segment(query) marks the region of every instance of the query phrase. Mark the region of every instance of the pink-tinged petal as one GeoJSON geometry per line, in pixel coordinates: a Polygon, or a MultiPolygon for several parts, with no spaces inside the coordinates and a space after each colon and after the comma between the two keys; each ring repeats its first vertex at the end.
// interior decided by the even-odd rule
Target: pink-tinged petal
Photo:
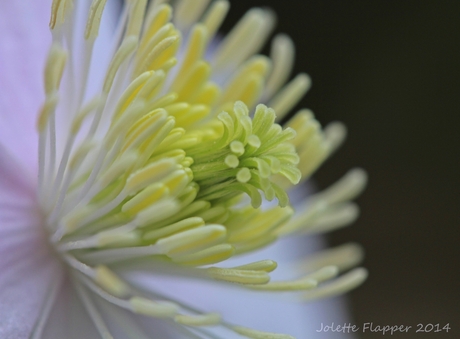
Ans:
{"type": "Polygon", "coordinates": [[[0,145],[0,338],[20,339],[28,337],[40,312],[41,307],[46,296],[51,282],[59,276],[61,268],[50,252],[41,223],[41,217],[36,204],[33,182],[11,156],[0,145]]]}
{"type": "Polygon", "coordinates": [[[21,154],[20,161],[24,163],[27,169],[35,173],[37,168],[37,134],[35,126],[38,111],[44,100],[43,81],[43,72],[46,55],[51,41],[51,35],[47,24],[49,17],[51,0],[39,0],[13,1],[1,0],[0,22],[0,141],[12,154],[21,154]]]}
{"type": "Polygon", "coordinates": [[[39,226],[40,221],[33,207],[19,206],[10,212],[7,219],[2,219],[0,233],[0,337],[13,339],[27,338],[35,323],[53,280],[58,279],[62,269],[50,252],[39,226]]]}
{"type": "Polygon", "coordinates": [[[42,338],[51,339],[60,339],[64,338],[68,339],[95,338],[101,338],[92,321],[89,317],[72,283],[67,277],[64,281],[61,290],[57,297],[50,314],[46,325],[42,334],[42,338]]]}

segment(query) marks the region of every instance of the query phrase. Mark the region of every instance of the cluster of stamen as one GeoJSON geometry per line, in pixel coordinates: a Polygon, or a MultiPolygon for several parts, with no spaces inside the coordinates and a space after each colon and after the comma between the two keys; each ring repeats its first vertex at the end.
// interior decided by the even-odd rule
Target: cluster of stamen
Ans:
{"type": "MultiPolygon", "coordinates": [[[[285,190],[310,176],[341,142],[345,133],[343,125],[336,123],[323,130],[309,110],[301,110],[283,127],[277,124],[309,89],[310,81],[307,75],[301,74],[285,85],[293,62],[293,45],[288,37],[281,35],[274,39],[271,57],[254,55],[266,40],[275,19],[268,10],[251,9],[219,45],[209,61],[204,58],[209,45],[225,17],[229,4],[226,0],[213,1],[179,1],[175,10],[161,1],[130,0],[126,2],[113,42],[115,47],[99,90],[92,94],[89,88],[89,70],[99,66],[92,60],[106,1],[94,0],[88,10],[85,33],[75,32],[72,23],[80,19],[71,0],[54,0],[50,25],[54,34],[45,71],[45,102],[38,121],[39,141],[39,197],[51,243],[70,270],[76,290],[102,337],[109,338],[109,331],[89,293],[125,310],[153,317],[172,319],[186,329],[218,324],[249,338],[292,338],[287,335],[262,332],[226,323],[217,313],[204,313],[152,291],[147,294],[125,282],[117,272],[118,268],[150,262],[155,265],[156,271],[238,284],[242,287],[262,291],[304,291],[303,298],[309,299],[341,293],[361,283],[366,273],[359,268],[323,285],[359,261],[359,249],[351,245],[339,252],[325,255],[321,264],[306,263],[298,269],[305,275],[295,280],[270,282],[270,274],[278,265],[273,260],[264,260],[237,267],[212,266],[233,256],[261,248],[288,234],[329,230],[349,224],[357,217],[357,207],[349,202],[365,187],[365,174],[360,170],[354,170],[331,188],[311,198],[295,219],[285,190]],[[278,199],[278,206],[260,209],[263,199],[278,199]],[[254,105],[261,100],[267,101],[268,105],[254,105]],[[356,255],[342,256],[348,250],[356,255]],[[84,39],[82,47],[74,41],[84,39]]],[[[45,324],[50,310],[45,309],[39,324],[45,324]]],[[[35,337],[39,338],[44,325],[35,329],[35,337]]]]}

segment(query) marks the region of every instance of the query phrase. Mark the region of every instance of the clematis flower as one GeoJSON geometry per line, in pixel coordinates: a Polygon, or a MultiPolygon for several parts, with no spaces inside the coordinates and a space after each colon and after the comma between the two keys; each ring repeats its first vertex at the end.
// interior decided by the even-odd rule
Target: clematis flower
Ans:
{"type": "Polygon", "coordinates": [[[115,2],[56,0],[47,7],[44,1],[3,2],[0,14],[0,87],[0,337],[5,338],[217,338],[237,334],[250,338],[293,338],[287,334],[270,333],[227,321],[224,314],[202,308],[200,303],[187,303],[187,293],[192,294],[196,282],[218,284],[231,290],[244,289],[252,294],[288,292],[303,301],[341,294],[359,285],[366,278],[366,271],[359,267],[341,275],[360,261],[360,249],[349,243],[287,267],[297,276],[271,280],[271,272],[278,268],[276,258],[246,259],[282,238],[333,230],[355,221],[358,208],[350,201],[364,189],[366,178],[364,171],[355,168],[327,190],[291,203],[286,192],[309,178],[343,141],[346,128],[339,122],[322,129],[310,110],[304,109],[280,125],[311,85],[307,74],[300,74],[287,83],[294,59],[294,46],[289,38],[280,34],[273,39],[270,57],[257,54],[274,26],[274,14],[266,9],[251,9],[224,39],[215,36],[229,8],[228,0],[175,1],[173,7],[164,1],[129,0],[118,13],[115,2]],[[189,287],[181,297],[173,285],[184,281],[189,287]],[[51,35],[45,25],[50,16],[51,35]],[[242,263],[234,266],[236,256],[242,263]]]}

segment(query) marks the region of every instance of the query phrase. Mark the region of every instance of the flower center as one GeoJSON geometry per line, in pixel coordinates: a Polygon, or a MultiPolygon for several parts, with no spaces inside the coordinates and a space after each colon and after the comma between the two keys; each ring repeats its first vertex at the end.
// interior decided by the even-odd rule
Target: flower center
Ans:
{"type": "MultiPolygon", "coordinates": [[[[39,134],[39,198],[50,240],[58,254],[68,266],[77,291],[100,332],[106,334],[106,329],[88,293],[94,293],[107,302],[132,312],[155,317],[174,319],[176,323],[191,326],[220,324],[251,338],[292,338],[285,335],[273,335],[227,324],[216,313],[205,314],[154,292],[142,292],[119,277],[124,268],[150,264],[158,272],[236,283],[254,290],[277,291],[309,290],[338,274],[338,268],[327,265],[299,279],[272,283],[268,274],[278,266],[273,260],[264,260],[232,268],[208,267],[231,257],[266,246],[282,235],[299,231],[301,223],[289,221],[293,213],[285,190],[311,174],[341,141],[345,130],[337,123],[323,133],[310,111],[302,111],[283,128],[276,121],[275,110],[282,118],[309,88],[309,77],[300,75],[279,91],[289,72],[292,57],[288,38],[280,38],[276,44],[272,76],[266,81],[272,62],[265,56],[250,57],[264,40],[268,27],[273,20],[268,11],[257,9],[251,11],[224,41],[209,62],[204,60],[206,49],[223,20],[228,7],[228,1],[215,1],[204,14],[207,1],[181,1],[174,15],[179,25],[172,24],[172,7],[156,2],[147,9],[145,1],[128,1],[111,41],[114,47],[107,63],[96,64],[97,39],[106,1],[94,0],[87,11],[85,32],[74,30],[73,22],[82,21],[80,10],[72,11],[72,0],[54,0],[50,24],[53,32],[53,41],[45,69],[45,101],[37,123],[39,134]],[[90,80],[95,68],[106,68],[99,89],[94,91],[90,80]],[[222,87],[211,79],[217,71],[223,78],[233,66],[235,74],[222,87]],[[273,96],[270,103],[276,110],[260,104],[250,113],[258,99],[273,96]],[[278,206],[260,209],[263,199],[278,201],[278,206]],[[184,48],[179,54],[182,36],[188,37],[184,48]],[[267,92],[262,91],[267,81],[267,92]]],[[[335,199],[362,184],[362,179],[358,184],[322,199],[300,217],[303,221],[335,199]]],[[[345,289],[362,280],[364,275],[358,272],[347,281],[338,283],[332,290],[345,289]]]]}

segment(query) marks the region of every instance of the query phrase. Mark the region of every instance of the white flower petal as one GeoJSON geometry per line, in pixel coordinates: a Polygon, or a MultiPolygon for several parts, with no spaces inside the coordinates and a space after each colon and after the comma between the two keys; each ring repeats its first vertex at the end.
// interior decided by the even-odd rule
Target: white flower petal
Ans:
{"type": "Polygon", "coordinates": [[[46,23],[49,17],[51,1],[2,1],[0,16],[0,31],[2,35],[0,42],[0,83],[0,141],[11,153],[26,155],[20,159],[32,173],[36,173],[37,165],[37,134],[35,126],[38,111],[44,100],[43,81],[43,67],[51,39],[50,33],[46,23]]]}
{"type": "Polygon", "coordinates": [[[35,194],[32,188],[32,181],[22,170],[18,163],[6,151],[0,144],[0,273],[0,338],[27,338],[36,320],[51,281],[58,275],[60,268],[48,249],[42,227],[39,223],[41,218],[35,203],[35,194]]]}
{"type": "Polygon", "coordinates": [[[64,338],[69,339],[93,338],[95,339],[100,337],[93,323],[86,312],[73,286],[71,281],[66,279],[55,303],[42,336],[43,339],[60,339],[64,338]]]}

